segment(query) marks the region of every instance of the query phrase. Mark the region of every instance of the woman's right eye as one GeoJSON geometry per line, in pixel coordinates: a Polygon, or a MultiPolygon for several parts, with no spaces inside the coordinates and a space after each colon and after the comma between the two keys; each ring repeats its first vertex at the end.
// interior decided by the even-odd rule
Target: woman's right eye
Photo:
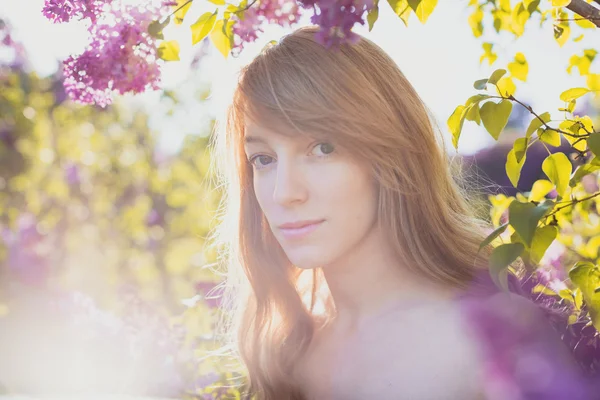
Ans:
{"type": "Polygon", "coordinates": [[[258,156],[251,157],[249,161],[252,165],[258,169],[264,168],[267,167],[272,159],[272,157],[265,155],[256,155],[258,156]],[[258,163],[256,162],[258,159],[258,163]]]}

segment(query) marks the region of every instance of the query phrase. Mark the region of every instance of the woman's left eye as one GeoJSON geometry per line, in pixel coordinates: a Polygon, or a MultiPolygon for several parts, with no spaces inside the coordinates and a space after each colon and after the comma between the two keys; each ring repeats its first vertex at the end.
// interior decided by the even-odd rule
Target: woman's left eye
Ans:
{"type": "Polygon", "coordinates": [[[320,143],[315,146],[314,149],[320,148],[321,151],[323,156],[326,156],[330,154],[334,151],[334,146],[330,143],[325,143],[327,142],[323,143],[320,143]]]}

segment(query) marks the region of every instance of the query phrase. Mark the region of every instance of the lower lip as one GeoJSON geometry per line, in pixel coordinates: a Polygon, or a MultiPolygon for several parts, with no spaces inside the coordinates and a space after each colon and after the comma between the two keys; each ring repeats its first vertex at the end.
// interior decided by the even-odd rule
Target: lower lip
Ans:
{"type": "Polygon", "coordinates": [[[322,223],[323,221],[309,225],[304,226],[300,228],[280,228],[283,235],[286,239],[297,239],[302,238],[308,235],[318,228],[322,223]]]}

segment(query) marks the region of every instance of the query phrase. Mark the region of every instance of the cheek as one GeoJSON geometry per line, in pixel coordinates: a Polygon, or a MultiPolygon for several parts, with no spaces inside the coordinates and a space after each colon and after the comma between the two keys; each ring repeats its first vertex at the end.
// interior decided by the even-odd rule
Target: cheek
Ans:
{"type": "Polygon", "coordinates": [[[269,218],[270,213],[272,206],[270,205],[272,200],[273,188],[268,178],[264,177],[257,178],[255,177],[253,182],[253,186],[256,199],[261,209],[267,218],[269,218]]]}

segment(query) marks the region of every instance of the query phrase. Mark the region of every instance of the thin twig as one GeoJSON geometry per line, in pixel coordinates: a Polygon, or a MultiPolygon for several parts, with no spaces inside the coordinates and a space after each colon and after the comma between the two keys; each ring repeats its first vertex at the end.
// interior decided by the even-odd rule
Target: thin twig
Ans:
{"type": "MultiPolygon", "coordinates": [[[[600,10],[592,5],[587,3],[583,0],[571,0],[570,4],[565,7],[584,18],[590,20],[593,24],[600,28],[600,10]]],[[[595,2],[600,4],[600,0],[595,0],[595,2]]]]}

